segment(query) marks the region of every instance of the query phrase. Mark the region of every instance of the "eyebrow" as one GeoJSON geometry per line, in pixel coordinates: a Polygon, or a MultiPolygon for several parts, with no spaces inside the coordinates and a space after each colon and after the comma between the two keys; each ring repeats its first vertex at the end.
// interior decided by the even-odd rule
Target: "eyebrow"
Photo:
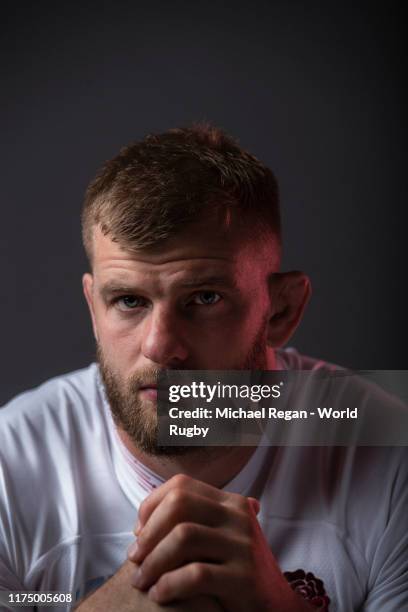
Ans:
{"type": "MultiPolygon", "coordinates": [[[[236,280],[229,277],[221,276],[200,276],[187,279],[180,284],[180,287],[185,288],[199,288],[205,286],[222,286],[236,289],[237,285],[236,280]]],[[[127,294],[131,295],[136,294],[142,289],[139,287],[127,285],[113,281],[112,282],[108,282],[101,287],[99,291],[100,295],[104,298],[114,294],[127,294]]]]}
{"type": "Polygon", "coordinates": [[[104,299],[114,294],[133,294],[138,292],[135,287],[128,286],[120,284],[113,282],[108,282],[99,289],[100,294],[104,299]]]}
{"type": "Polygon", "coordinates": [[[187,279],[181,283],[181,287],[198,287],[207,285],[218,286],[223,286],[236,287],[237,285],[236,280],[230,277],[224,276],[200,276],[198,277],[194,277],[190,279],[187,279]]]}

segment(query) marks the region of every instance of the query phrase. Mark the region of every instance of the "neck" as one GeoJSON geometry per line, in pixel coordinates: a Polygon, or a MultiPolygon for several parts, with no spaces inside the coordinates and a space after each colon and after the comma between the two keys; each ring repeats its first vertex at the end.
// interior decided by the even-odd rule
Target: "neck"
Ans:
{"type": "Polygon", "coordinates": [[[166,480],[177,474],[184,474],[218,488],[222,488],[226,484],[243,468],[255,451],[257,447],[209,447],[205,449],[196,449],[192,448],[192,452],[185,455],[168,457],[151,455],[143,452],[135,446],[127,434],[122,429],[118,428],[118,433],[125,447],[144,465],[166,480]]]}

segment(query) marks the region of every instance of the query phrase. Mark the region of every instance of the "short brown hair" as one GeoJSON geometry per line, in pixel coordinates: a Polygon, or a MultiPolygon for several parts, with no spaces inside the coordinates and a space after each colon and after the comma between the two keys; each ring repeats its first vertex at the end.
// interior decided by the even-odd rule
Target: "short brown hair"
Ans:
{"type": "Polygon", "coordinates": [[[207,124],[196,124],[191,127],[170,130],[160,134],[147,136],[142,140],[123,148],[117,156],[104,164],[86,191],[82,215],[82,226],[84,246],[90,261],[92,257],[92,229],[98,225],[103,233],[128,250],[152,247],[172,236],[207,212],[221,208],[227,219],[235,209],[240,217],[257,234],[271,233],[280,241],[280,222],[279,199],[277,182],[271,170],[243,149],[229,136],[219,129],[207,124]]]}

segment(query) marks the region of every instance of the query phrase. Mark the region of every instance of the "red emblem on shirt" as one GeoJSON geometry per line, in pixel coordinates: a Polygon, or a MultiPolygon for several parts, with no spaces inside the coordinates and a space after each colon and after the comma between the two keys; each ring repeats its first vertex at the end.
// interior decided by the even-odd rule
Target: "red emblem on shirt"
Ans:
{"type": "Polygon", "coordinates": [[[316,611],[325,612],[329,611],[330,600],[325,591],[323,581],[320,579],[315,577],[313,573],[299,569],[292,572],[288,571],[284,572],[284,575],[288,581],[293,590],[305,599],[316,611]]]}

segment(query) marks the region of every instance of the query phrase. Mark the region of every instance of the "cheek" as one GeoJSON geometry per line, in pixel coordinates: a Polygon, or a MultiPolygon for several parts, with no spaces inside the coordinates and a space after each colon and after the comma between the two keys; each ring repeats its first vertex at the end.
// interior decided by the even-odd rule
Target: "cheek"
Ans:
{"type": "Polygon", "coordinates": [[[233,313],[212,325],[207,325],[205,336],[201,333],[197,339],[196,346],[200,345],[203,353],[212,352],[213,354],[217,352],[224,356],[236,356],[245,353],[259,335],[262,329],[266,329],[267,313],[262,302],[257,302],[256,308],[251,301],[251,303],[244,304],[233,313]]]}
{"type": "Polygon", "coordinates": [[[240,319],[239,323],[231,334],[231,338],[228,342],[237,355],[245,356],[253,347],[257,343],[262,342],[264,337],[266,341],[267,324],[268,320],[268,310],[260,300],[256,305],[248,305],[245,315],[240,319]]]}
{"type": "Polygon", "coordinates": [[[100,336],[109,341],[109,340],[116,343],[123,342],[126,338],[130,336],[135,327],[135,325],[131,323],[130,319],[120,319],[116,311],[111,307],[107,308],[104,304],[98,304],[98,306],[95,310],[95,316],[96,322],[100,336]]]}
{"type": "Polygon", "coordinates": [[[139,327],[127,321],[118,321],[115,317],[113,313],[98,312],[97,321],[99,343],[106,359],[113,367],[118,366],[122,372],[127,363],[133,364],[137,356],[140,352],[141,336],[141,332],[139,327]]]}

